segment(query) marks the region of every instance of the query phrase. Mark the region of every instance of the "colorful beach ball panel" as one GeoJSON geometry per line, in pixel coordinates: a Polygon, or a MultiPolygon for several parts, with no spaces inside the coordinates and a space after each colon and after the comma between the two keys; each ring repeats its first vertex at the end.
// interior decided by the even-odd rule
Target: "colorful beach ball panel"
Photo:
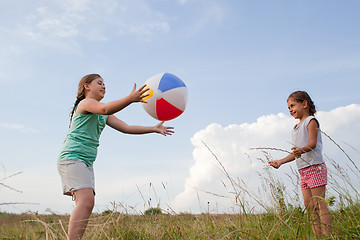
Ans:
{"type": "Polygon", "coordinates": [[[147,113],[156,119],[163,121],[171,120],[181,115],[184,111],[186,107],[187,99],[187,90],[186,86],[183,81],[173,74],[167,73],[156,75],[148,79],[145,83],[149,88],[152,96],[145,101],[149,102],[146,104],[142,104],[147,113]]]}
{"type": "Polygon", "coordinates": [[[171,89],[179,88],[180,87],[185,87],[186,89],[186,86],[182,80],[176,76],[172,74],[168,73],[164,73],[160,80],[158,87],[159,90],[164,93],[165,92],[171,89]]]}

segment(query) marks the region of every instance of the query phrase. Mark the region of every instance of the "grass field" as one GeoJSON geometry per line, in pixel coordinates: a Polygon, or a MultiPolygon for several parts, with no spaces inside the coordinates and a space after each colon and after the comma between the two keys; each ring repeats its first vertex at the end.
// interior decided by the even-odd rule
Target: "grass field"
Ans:
{"type": "MultiPolygon", "coordinates": [[[[92,214],[83,239],[206,239],[315,239],[312,234],[311,225],[306,214],[302,209],[297,208],[287,211],[258,214],[224,214],[220,215],[202,214],[198,215],[188,214],[181,214],[173,215],[169,214],[137,215],[128,215],[108,210],[100,214],[92,214]]],[[[20,215],[0,213],[0,239],[66,239],[66,230],[69,216],[63,215],[47,215],[25,214],[20,215]]],[[[332,212],[333,224],[333,236],[325,239],[360,239],[360,204],[357,203],[342,209],[332,212]]]]}

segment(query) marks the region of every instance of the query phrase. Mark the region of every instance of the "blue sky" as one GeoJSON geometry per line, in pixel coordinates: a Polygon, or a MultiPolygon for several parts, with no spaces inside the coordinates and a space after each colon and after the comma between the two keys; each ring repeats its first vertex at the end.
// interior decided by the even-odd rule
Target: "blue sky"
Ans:
{"type": "MultiPolygon", "coordinates": [[[[73,202],[62,195],[60,181],[56,168],[56,159],[66,135],[69,122],[69,113],[75,99],[77,84],[81,77],[89,73],[98,73],[103,76],[107,89],[104,102],[122,98],[130,92],[134,82],[141,86],[150,76],[163,72],[170,72],[181,78],[188,87],[188,105],[183,115],[167,124],[175,127],[176,134],[168,138],[159,135],[131,136],[118,133],[108,127],[104,130],[95,169],[97,188],[97,209],[104,209],[112,202],[124,202],[140,211],[146,208],[145,199],[156,193],[160,203],[172,202],[185,192],[187,182],[194,178],[190,169],[201,168],[202,158],[196,155],[199,135],[210,142],[211,148],[219,152],[225,151],[226,143],[247,146],[284,146],[290,140],[290,129],[285,128],[284,136],[269,128],[272,136],[266,143],[260,132],[253,133],[256,138],[251,142],[241,136],[234,139],[229,126],[244,128],[261,125],[260,119],[283,113],[290,119],[287,113],[286,98],[294,90],[305,90],[309,92],[318,108],[325,116],[340,108],[359,103],[360,52],[359,1],[280,1],[150,0],[106,1],[84,0],[26,1],[20,5],[15,1],[3,0],[0,4],[0,82],[2,86],[0,90],[2,115],[0,122],[0,162],[5,168],[0,174],[0,179],[20,171],[19,175],[3,180],[7,184],[23,192],[19,193],[0,186],[0,202],[27,202],[32,204],[1,206],[0,211],[44,211],[48,208],[55,212],[71,212],[73,202]],[[218,139],[210,140],[211,130],[218,139]],[[160,187],[156,192],[148,186],[160,187]]],[[[326,126],[329,130],[336,129],[333,135],[359,149],[357,121],[360,115],[341,116],[344,122],[333,127],[331,120],[326,126]],[[350,122],[356,124],[350,128],[350,122]]],[[[115,115],[129,124],[152,125],[158,123],[142,110],[141,104],[134,104],[115,115]]],[[[213,183],[204,181],[195,186],[211,192],[213,183]]],[[[181,207],[178,211],[197,211],[186,198],[190,205],[181,207]]],[[[240,170],[233,175],[242,175],[240,170]]]]}

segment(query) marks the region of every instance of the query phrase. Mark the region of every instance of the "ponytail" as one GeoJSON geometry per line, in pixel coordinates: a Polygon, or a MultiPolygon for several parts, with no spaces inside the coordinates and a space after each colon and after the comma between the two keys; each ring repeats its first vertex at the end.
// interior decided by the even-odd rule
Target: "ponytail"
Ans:
{"type": "Polygon", "coordinates": [[[70,115],[70,123],[69,127],[71,126],[71,122],[76,108],[80,102],[84,99],[85,99],[85,91],[84,84],[89,84],[94,80],[102,77],[98,74],[89,74],[85,76],[79,81],[77,96],[77,97],[70,115]]]}
{"type": "Polygon", "coordinates": [[[81,101],[84,99],[85,99],[85,95],[83,94],[79,95],[81,96],[78,95],[73,107],[73,108],[70,115],[70,123],[71,125],[72,118],[74,114],[76,108],[80,102],[81,101]]]}

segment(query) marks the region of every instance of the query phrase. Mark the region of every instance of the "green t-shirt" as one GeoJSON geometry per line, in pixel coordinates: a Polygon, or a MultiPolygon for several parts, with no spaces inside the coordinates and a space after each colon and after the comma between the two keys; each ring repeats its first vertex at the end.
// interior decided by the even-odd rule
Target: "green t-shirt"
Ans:
{"type": "Polygon", "coordinates": [[[69,132],[60,153],[58,161],[71,160],[79,160],[85,162],[88,166],[92,166],[96,158],[97,154],[97,148],[99,145],[99,141],[100,135],[106,124],[107,118],[106,114],[105,116],[94,114],[81,114],[74,112],[70,127],[69,132]]]}

